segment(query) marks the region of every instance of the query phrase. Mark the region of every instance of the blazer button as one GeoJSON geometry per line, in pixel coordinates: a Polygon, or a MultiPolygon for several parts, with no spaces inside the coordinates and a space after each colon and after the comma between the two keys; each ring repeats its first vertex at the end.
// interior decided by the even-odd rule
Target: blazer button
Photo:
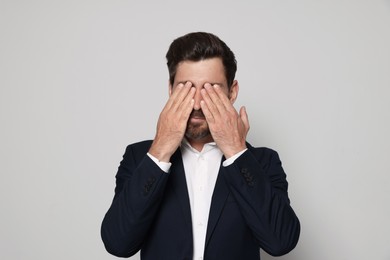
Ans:
{"type": "Polygon", "coordinates": [[[244,174],[248,173],[248,169],[246,168],[242,168],[241,171],[242,174],[244,174]]]}
{"type": "Polygon", "coordinates": [[[149,183],[154,183],[156,180],[156,178],[154,177],[149,177],[148,180],[149,183]]]}

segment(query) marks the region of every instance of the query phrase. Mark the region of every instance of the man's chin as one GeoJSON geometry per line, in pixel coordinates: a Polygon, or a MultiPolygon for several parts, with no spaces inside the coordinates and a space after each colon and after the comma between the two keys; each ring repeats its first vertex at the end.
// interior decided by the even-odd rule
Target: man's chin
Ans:
{"type": "Polygon", "coordinates": [[[192,140],[200,140],[210,136],[210,132],[208,128],[206,129],[187,129],[186,133],[185,134],[186,138],[192,140]]]}

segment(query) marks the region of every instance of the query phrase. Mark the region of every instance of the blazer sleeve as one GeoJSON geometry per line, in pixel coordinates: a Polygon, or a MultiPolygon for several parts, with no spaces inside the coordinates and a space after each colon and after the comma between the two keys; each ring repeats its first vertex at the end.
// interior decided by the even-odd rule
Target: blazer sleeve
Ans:
{"type": "Polygon", "coordinates": [[[300,232],[300,223],[290,204],[287,191],[288,187],[285,174],[278,155],[275,151],[267,148],[255,148],[251,147],[233,162],[234,163],[226,167],[224,176],[248,226],[252,231],[261,248],[271,255],[278,256],[285,254],[292,250],[296,245],[298,241],[300,232]]]}
{"type": "Polygon", "coordinates": [[[154,163],[150,157],[146,155],[149,146],[142,143],[128,146],[118,169],[116,180],[115,196],[111,205],[103,220],[101,227],[101,236],[106,249],[110,253],[116,256],[123,257],[130,257],[139,251],[158,210],[169,174],[165,173],[154,163]]]}

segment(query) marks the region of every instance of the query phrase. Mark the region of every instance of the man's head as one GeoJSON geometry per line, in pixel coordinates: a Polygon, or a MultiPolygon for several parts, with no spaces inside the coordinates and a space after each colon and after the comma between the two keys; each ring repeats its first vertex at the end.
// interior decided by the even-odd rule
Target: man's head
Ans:
{"type": "Polygon", "coordinates": [[[232,86],[237,68],[237,63],[234,54],[226,44],[216,36],[210,33],[200,32],[193,33],[190,33],[178,38],[172,42],[166,55],[167,62],[169,73],[171,86],[173,87],[178,64],[184,61],[199,61],[212,58],[220,58],[223,64],[227,83],[229,88],[232,86]]]}
{"type": "Polygon", "coordinates": [[[202,97],[201,92],[205,84],[218,85],[226,95],[232,105],[238,95],[238,82],[234,79],[237,67],[235,57],[233,53],[225,43],[216,36],[209,33],[199,32],[188,34],[176,39],[171,45],[166,55],[170,78],[170,84],[169,91],[170,95],[175,91],[176,87],[180,84],[190,83],[195,89],[194,104],[193,110],[189,117],[185,135],[189,141],[195,141],[204,143],[213,141],[208,124],[201,108],[202,97]]]}

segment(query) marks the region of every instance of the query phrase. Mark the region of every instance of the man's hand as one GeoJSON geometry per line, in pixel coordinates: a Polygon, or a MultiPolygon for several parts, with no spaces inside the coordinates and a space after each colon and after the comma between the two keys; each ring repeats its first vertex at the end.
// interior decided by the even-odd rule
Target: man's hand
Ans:
{"type": "Polygon", "coordinates": [[[227,158],[231,158],[230,157],[246,148],[246,137],[249,130],[249,122],[245,107],[241,107],[239,114],[235,109],[227,96],[217,84],[213,85],[213,86],[207,82],[201,92],[203,99],[201,102],[201,107],[207,121],[211,133],[214,140],[225,156],[227,158]]]}
{"type": "Polygon", "coordinates": [[[185,133],[189,116],[193,109],[194,105],[194,99],[195,89],[190,81],[184,84],[181,83],[176,86],[166,104],[159,117],[156,135],[151,147],[149,153],[155,157],[160,161],[169,162],[172,155],[180,145],[185,133]]]}

